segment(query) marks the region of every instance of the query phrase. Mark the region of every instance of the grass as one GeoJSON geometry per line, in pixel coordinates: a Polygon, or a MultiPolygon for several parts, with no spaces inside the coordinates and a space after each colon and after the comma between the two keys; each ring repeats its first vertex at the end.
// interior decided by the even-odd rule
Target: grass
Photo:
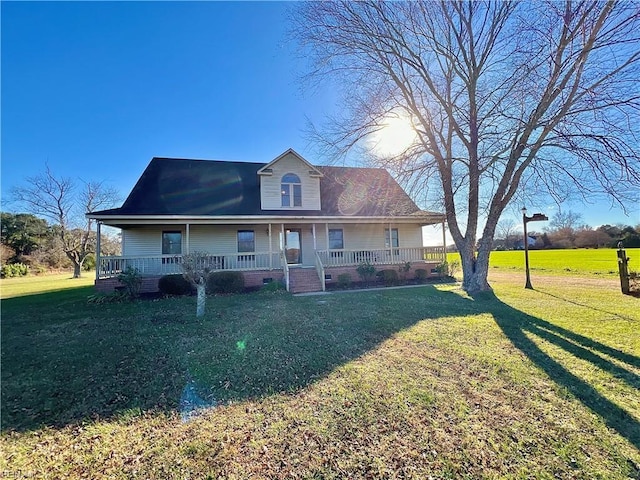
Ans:
{"type": "MultiPolygon", "coordinates": [[[[529,250],[530,269],[532,273],[542,273],[546,275],[580,275],[612,277],[618,277],[617,249],[569,249],[567,250],[529,250]]],[[[524,251],[492,251],[490,259],[490,269],[524,272],[524,251]]],[[[640,248],[626,249],[626,254],[630,258],[629,271],[640,272],[640,248]]],[[[460,256],[456,253],[448,254],[449,261],[458,260],[460,256]]]]}
{"type": "Polygon", "coordinates": [[[74,279],[69,271],[64,273],[48,275],[19,277],[0,280],[0,298],[5,299],[34,294],[35,293],[42,293],[73,289],[80,287],[93,286],[95,278],[95,272],[83,272],[83,276],[78,279],[74,279]]]}
{"type": "Polygon", "coordinates": [[[455,285],[298,297],[276,292],[209,298],[207,317],[196,321],[194,298],[180,298],[122,304],[93,305],[86,303],[87,288],[9,298],[2,301],[2,476],[50,478],[442,478],[638,478],[640,474],[640,317],[637,298],[621,295],[615,281],[593,278],[543,277],[532,291],[522,289],[520,276],[492,269],[495,295],[467,296],[455,285]]]}

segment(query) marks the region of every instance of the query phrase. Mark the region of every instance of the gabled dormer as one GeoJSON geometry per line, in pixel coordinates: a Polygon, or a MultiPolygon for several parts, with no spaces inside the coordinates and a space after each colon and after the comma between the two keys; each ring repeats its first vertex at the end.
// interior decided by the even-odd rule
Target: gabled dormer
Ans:
{"type": "Polygon", "coordinates": [[[321,210],[320,185],[320,178],[324,175],[301,156],[293,150],[289,149],[272,161],[257,171],[260,181],[261,210],[321,210]]]}

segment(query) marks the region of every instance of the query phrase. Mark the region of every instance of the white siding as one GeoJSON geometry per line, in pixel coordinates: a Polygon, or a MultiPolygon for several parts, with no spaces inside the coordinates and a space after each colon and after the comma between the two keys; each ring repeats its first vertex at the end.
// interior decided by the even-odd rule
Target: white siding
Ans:
{"type": "Polygon", "coordinates": [[[123,241],[123,255],[128,256],[153,256],[162,254],[162,231],[182,231],[182,250],[185,251],[185,238],[184,229],[180,226],[165,227],[167,228],[157,227],[144,227],[132,229],[127,229],[122,231],[123,241]]]}
{"type": "MultiPolygon", "coordinates": [[[[230,254],[237,253],[237,230],[253,230],[255,234],[255,244],[256,252],[269,252],[268,225],[236,225],[232,226],[220,225],[190,225],[189,252],[204,252],[212,254],[230,254]]],[[[123,230],[123,255],[144,256],[162,255],[162,231],[182,231],[182,252],[187,253],[186,227],[182,226],[168,226],[166,227],[143,227],[123,230]]],[[[278,252],[280,226],[273,224],[272,250],[278,252]]]]}
{"type": "MultiPolygon", "coordinates": [[[[389,228],[389,224],[370,224],[348,225],[330,223],[328,229],[343,229],[344,250],[352,250],[381,249],[385,248],[385,229],[389,228]]],[[[422,230],[420,225],[397,225],[391,224],[391,228],[398,228],[399,245],[401,248],[422,247],[422,230]]],[[[318,250],[327,250],[327,242],[325,225],[316,225],[318,250]]]]}
{"type": "MultiPolygon", "coordinates": [[[[213,254],[230,254],[237,253],[237,230],[253,230],[255,234],[255,244],[256,252],[269,252],[268,225],[190,225],[189,250],[193,252],[198,251],[213,254]]],[[[153,256],[162,254],[162,231],[182,231],[182,252],[187,253],[186,226],[158,226],[134,228],[123,230],[123,255],[132,256],[153,256]]],[[[347,224],[329,223],[329,229],[339,228],[343,229],[344,249],[350,250],[385,249],[385,229],[389,228],[389,224],[347,224]]],[[[422,247],[422,228],[418,225],[397,225],[391,224],[391,228],[398,228],[399,246],[403,248],[422,247]]],[[[302,233],[303,264],[312,266],[315,262],[312,228],[312,224],[286,224],[286,228],[300,228],[302,233]]],[[[316,223],[316,244],[318,250],[327,250],[326,224],[322,223],[316,223]]],[[[273,223],[272,228],[272,251],[277,252],[280,247],[281,224],[273,223]]]]}
{"type": "Polygon", "coordinates": [[[300,160],[296,155],[290,153],[271,165],[273,175],[260,175],[261,206],[262,210],[282,210],[282,208],[296,210],[321,210],[320,187],[320,179],[309,175],[309,166],[300,160]],[[288,173],[294,173],[300,178],[302,191],[302,207],[282,207],[281,202],[281,178],[288,173]]]}

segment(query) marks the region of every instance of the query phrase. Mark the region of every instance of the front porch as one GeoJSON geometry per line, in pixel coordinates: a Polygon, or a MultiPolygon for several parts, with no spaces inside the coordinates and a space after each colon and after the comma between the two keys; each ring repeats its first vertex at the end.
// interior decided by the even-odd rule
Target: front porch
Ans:
{"type": "MultiPolygon", "coordinates": [[[[409,263],[412,272],[419,268],[427,270],[429,276],[438,276],[437,266],[446,261],[445,247],[415,247],[411,248],[393,248],[362,250],[337,249],[333,250],[315,250],[315,265],[308,265],[305,270],[315,270],[315,275],[319,281],[317,289],[324,292],[327,282],[335,281],[340,273],[349,273],[355,281],[358,277],[356,269],[361,263],[369,263],[379,270],[387,268],[396,269],[400,266],[409,263]]],[[[256,252],[249,254],[213,254],[205,256],[204,265],[212,271],[238,271],[243,273],[248,286],[258,286],[267,281],[283,281],[288,291],[297,292],[297,285],[290,271],[304,266],[296,263],[291,263],[292,257],[283,251],[275,252],[256,252]]],[[[143,285],[144,291],[157,291],[157,279],[164,275],[182,273],[181,267],[182,255],[158,255],[154,256],[100,256],[96,271],[96,288],[100,291],[110,291],[117,286],[117,275],[130,267],[134,268],[146,279],[143,285]]]]}

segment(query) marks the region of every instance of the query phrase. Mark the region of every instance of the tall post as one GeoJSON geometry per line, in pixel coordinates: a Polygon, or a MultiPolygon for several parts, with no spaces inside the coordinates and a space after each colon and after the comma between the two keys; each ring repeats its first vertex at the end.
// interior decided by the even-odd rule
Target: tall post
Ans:
{"type": "Polygon", "coordinates": [[[96,251],[96,280],[100,279],[101,257],[101,226],[102,222],[98,220],[97,223],[97,228],[96,251]]]}
{"type": "Polygon", "coordinates": [[[526,215],[526,211],[527,210],[523,209],[523,215],[524,237],[524,243],[525,261],[526,281],[525,285],[525,289],[533,289],[531,282],[530,275],[529,261],[528,250],[528,244],[527,223],[528,219],[526,215]]]}
{"type": "Polygon", "coordinates": [[[447,257],[446,238],[446,226],[444,218],[442,222],[442,226],[443,232],[442,231],[443,245],[443,257],[442,259],[443,263],[447,261],[447,257]]]}
{"type": "Polygon", "coordinates": [[[622,242],[620,242],[618,246],[617,256],[618,258],[619,273],[622,293],[627,295],[630,294],[630,289],[628,269],[628,263],[629,259],[626,255],[626,251],[622,247],[622,242]]]}
{"type": "Polygon", "coordinates": [[[273,269],[273,263],[272,242],[272,225],[270,222],[268,225],[269,249],[269,270],[273,269]]]}
{"type": "Polygon", "coordinates": [[[189,254],[190,252],[190,224],[188,223],[187,222],[185,227],[186,233],[186,244],[185,246],[186,254],[189,254]]]}
{"type": "Polygon", "coordinates": [[[524,236],[525,265],[526,273],[526,278],[525,289],[533,289],[530,278],[529,260],[528,251],[528,244],[527,223],[531,221],[547,221],[548,217],[541,213],[536,213],[529,217],[526,214],[527,209],[523,206],[522,211],[523,216],[524,236]]]}

